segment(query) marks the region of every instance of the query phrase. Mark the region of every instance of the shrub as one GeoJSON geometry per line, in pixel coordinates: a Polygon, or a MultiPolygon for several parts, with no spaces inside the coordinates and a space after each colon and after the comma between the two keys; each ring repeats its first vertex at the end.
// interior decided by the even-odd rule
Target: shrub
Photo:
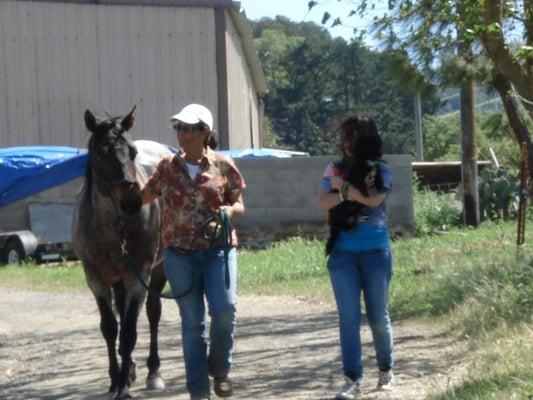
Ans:
{"type": "Polygon", "coordinates": [[[446,230],[453,226],[458,226],[462,224],[462,208],[461,203],[457,198],[457,193],[442,193],[420,189],[417,181],[415,180],[413,192],[414,196],[415,230],[415,235],[418,236],[441,230],[446,230]]]}

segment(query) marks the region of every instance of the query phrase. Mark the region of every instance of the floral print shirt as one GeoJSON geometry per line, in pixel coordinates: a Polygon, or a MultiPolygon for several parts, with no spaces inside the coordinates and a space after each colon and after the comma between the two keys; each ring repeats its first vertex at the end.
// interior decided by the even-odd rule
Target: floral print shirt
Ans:
{"type": "MultiPolygon", "coordinates": [[[[198,172],[194,179],[190,178],[185,161],[180,153],[167,157],[160,162],[155,173],[149,180],[143,190],[147,191],[158,197],[162,196],[162,236],[165,247],[173,247],[187,251],[206,250],[214,245],[210,241],[202,238],[202,227],[205,220],[209,217],[214,217],[221,205],[231,205],[238,200],[245,186],[244,179],[231,158],[221,155],[208,148],[206,153],[200,162],[198,172]]],[[[237,237],[234,229],[232,235],[232,245],[237,246],[237,237]]]]}

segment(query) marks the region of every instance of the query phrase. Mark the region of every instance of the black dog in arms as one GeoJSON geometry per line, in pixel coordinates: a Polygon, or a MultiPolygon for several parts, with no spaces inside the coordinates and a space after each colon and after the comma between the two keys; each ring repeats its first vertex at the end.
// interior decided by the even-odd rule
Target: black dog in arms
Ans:
{"type": "MultiPolygon", "coordinates": [[[[342,172],[343,179],[348,182],[356,188],[365,196],[369,196],[368,188],[365,179],[369,174],[375,171],[374,186],[379,192],[384,192],[387,190],[384,186],[382,177],[380,171],[379,164],[384,162],[381,158],[381,139],[376,136],[362,136],[357,139],[352,153],[353,157],[347,158],[334,164],[336,169],[342,172]]],[[[329,210],[329,215],[330,235],[326,244],[326,254],[329,255],[333,249],[340,230],[354,230],[362,217],[361,212],[366,206],[354,201],[343,200],[341,203],[329,210]]],[[[336,189],[331,192],[338,192],[336,189]]]]}

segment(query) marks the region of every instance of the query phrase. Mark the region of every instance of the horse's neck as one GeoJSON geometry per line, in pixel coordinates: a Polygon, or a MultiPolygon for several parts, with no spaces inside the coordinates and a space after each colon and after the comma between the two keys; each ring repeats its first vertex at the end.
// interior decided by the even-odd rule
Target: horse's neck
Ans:
{"type": "Polygon", "coordinates": [[[100,192],[93,177],[90,188],[88,187],[89,192],[88,199],[93,212],[93,221],[99,225],[115,225],[118,218],[118,211],[111,197],[100,192]]]}

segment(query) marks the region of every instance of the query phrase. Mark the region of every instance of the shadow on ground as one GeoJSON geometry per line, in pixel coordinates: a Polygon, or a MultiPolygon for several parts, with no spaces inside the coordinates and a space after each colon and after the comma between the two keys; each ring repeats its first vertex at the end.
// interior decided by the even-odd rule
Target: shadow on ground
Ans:
{"type": "MultiPolygon", "coordinates": [[[[341,380],[336,313],[330,307],[308,310],[303,303],[269,315],[269,302],[276,299],[267,298],[260,312],[252,312],[253,306],[239,316],[234,363],[235,399],[331,399],[341,380]]],[[[105,344],[98,329],[98,318],[95,311],[87,320],[70,328],[69,324],[61,323],[61,313],[51,316],[50,324],[57,323],[58,327],[45,333],[27,331],[17,335],[0,335],[0,398],[5,400],[34,399],[50,400],[61,399],[78,399],[99,400],[108,398],[106,391],[109,385],[105,344]]],[[[167,317],[161,322],[160,341],[161,370],[168,388],[155,394],[144,390],[144,379],[147,372],[145,364],[148,353],[148,328],[144,315],[140,319],[139,336],[135,354],[137,365],[137,381],[132,388],[134,398],[157,399],[187,399],[181,346],[180,329],[176,308],[163,311],[167,317]]],[[[450,353],[445,360],[436,359],[436,354],[442,354],[442,350],[452,346],[451,340],[442,334],[424,331],[413,331],[401,326],[395,332],[398,378],[398,390],[404,385],[423,384],[423,377],[433,377],[445,373],[448,367],[461,360],[450,353]]],[[[366,325],[363,329],[364,362],[368,372],[368,392],[372,393],[375,375],[375,365],[369,331],[366,325]]],[[[410,396],[397,398],[421,399],[425,397],[410,396]]],[[[239,307],[246,307],[245,301],[239,307]]]]}

